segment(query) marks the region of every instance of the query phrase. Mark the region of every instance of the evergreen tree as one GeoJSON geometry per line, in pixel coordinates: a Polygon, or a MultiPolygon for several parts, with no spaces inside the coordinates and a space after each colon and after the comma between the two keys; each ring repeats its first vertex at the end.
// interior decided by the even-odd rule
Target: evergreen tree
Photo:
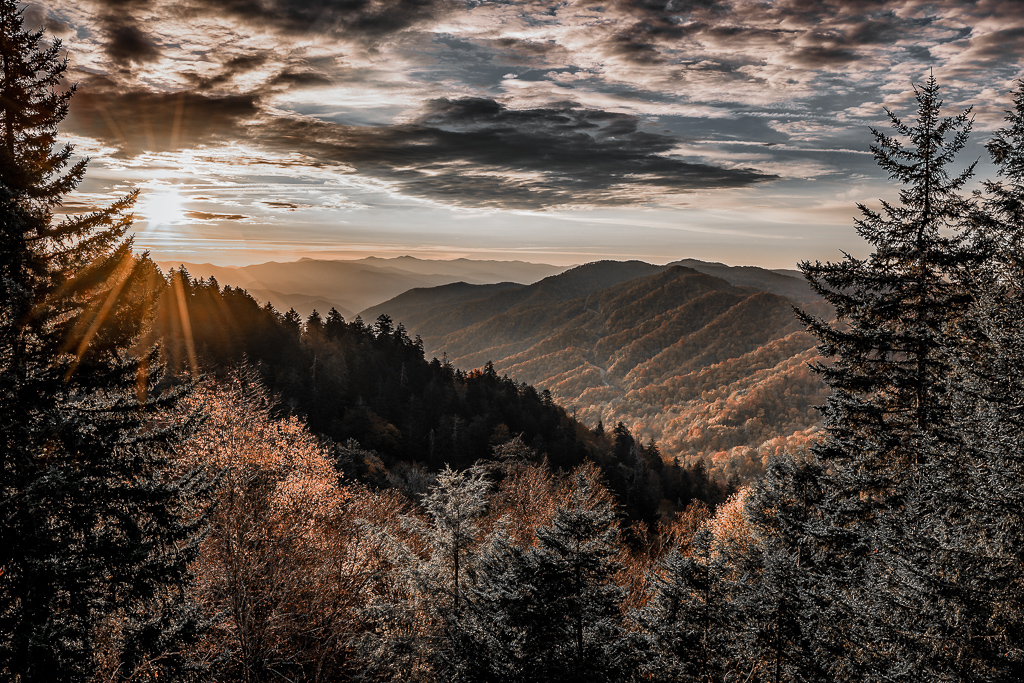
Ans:
{"type": "Polygon", "coordinates": [[[133,256],[129,230],[134,193],[92,213],[56,220],[53,212],[83,178],[87,162],[71,163],[72,147],[54,149],[57,125],[66,115],[73,90],[57,91],[68,66],[57,39],[47,44],[41,32],[26,32],[16,0],[0,0],[0,308],[0,651],[0,677],[14,682],[84,680],[102,672],[107,679],[181,671],[181,645],[196,635],[196,613],[178,600],[193,550],[194,526],[182,519],[177,505],[197,480],[176,480],[167,471],[165,454],[178,432],[151,422],[149,416],[177,396],[154,393],[156,359],[151,351],[139,358],[132,350],[151,309],[153,295],[163,286],[151,261],[133,256]]]}
{"type": "Polygon", "coordinates": [[[424,533],[431,551],[429,571],[431,575],[430,586],[443,596],[454,619],[458,619],[465,600],[463,595],[468,576],[472,571],[472,550],[476,543],[478,530],[476,522],[486,509],[487,502],[486,495],[491,485],[482,471],[472,470],[456,472],[447,467],[437,477],[436,483],[424,498],[423,503],[431,523],[424,533]]]}
{"type": "Polygon", "coordinates": [[[973,172],[973,165],[953,176],[948,169],[965,143],[971,126],[969,112],[942,119],[938,85],[933,77],[916,90],[918,107],[916,123],[908,125],[888,111],[897,138],[873,130],[875,159],[890,177],[903,185],[898,206],[883,201],[880,213],[861,205],[857,230],[875,249],[865,260],[847,256],[841,263],[800,264],[812,287],[835,307],[837,322],[831,323],[802,312],[801,317],[818,339],[820,352],[836,362],[815,367],[832,391],[824,409],[825,439],[812,448],[822,472],[822,522],[814,533],[815,553],[830,560],[812,570],[819,601],[842,605],[836,618],[849,625],[850,640],[828,644],[847,655],[835,660],[831,676],[844,679],[893,680],[943,680],[966,672],[962,655],[980,633],[966,600],[970,579],[955,570],[968,548],[957,527],[963,511],[962,465],[952,457],[956,434],[950,427],[951,407],[945,383],[956,338],[952,333],[970,303],[970,293],[961,288],[962,272],[976,264],[979,256],[966,247],[962,231],[971,207],[960,192],[973,172]]]}
{"type": "Polygon", "coordinates": [[[1024,381],[1024,293],[1024,81],[1014,94],[1014,107],[1006,114],[1006,124],[987,147],[998,170],[997,180],[986,182],[974,226],[973,246],[986,257],[983,266],[964,274],[963,286],[977,293],[961,329],[961,339],[946,386],[954,402],[954,423],[962,441],[956,453],[963,488],[969,492],[961,502],[963,517],[958,527],[973,552],[960,555],[960,574],[971,577],[973,614],[984,636],[974,638],[966,650],[965,664],[975,680],[1019,680],[1024,673],[1024,543],[1024,456],[1019,445],[1024,441],[1024,405],[1020,399],[1024,381]]]}
{"type": "Polygon", "coordinates": [[[438,637],[430,646],[429,658],[433,660],[436,680],[460,680],[467,663],[463,662],[464,613],[469,607],[466,593],[471,589],[476,570],[476,553],[479,518],[487,508],[487,494],[491,485],[482,471],[474,470],[455,472],[446,467],[438,476],[436,484],[424,498],[423,503],[431,523],[422,531],[430,552],[430,559],[417,569],[419,588],[429,594],[427,601],[437,625],[438,637]]]}
{"type": "Polygon", "coordinates": [[[780,683],[784,681],[818,681],[828,679],[825,664],[843,653],[822,649],[819,644],[837,640],[835,632],[844,628],[843,623],[835,621],[831,602],[815,600],[814,586],[809,583],[815,569],[820,573],[826,570],[829,556],[814,556],[811,540],[820,517],[817,511],[821,495],[819,483],[823,474],[816,461],[794,454],[769,462],[763,479],[756,484],[745,504],[745,515],[756,531],[757,545],[735,559],[740,578],[730,592],[741,622],[740,649],[747,668],[758,672],[758,680],[780,683]]]}
{"type": "Polygon", "coordinates": [[[655,590],[651,600],[640,612],[639,620],[650,641],[650,655],[644,662],[645,675],[655,681],[693,683],[707,683],[724,680],[736,640],[736,616],[729,598],[730,570],[727,556],[714,551],[712,533],[705,527],[693,537],[691,554],[685,556],[677,546],[664,557],[654,577],[655,590]]]}
{"type": "Polygon", "coordinates": [[[414,535],[409,544],[392,536],[388,541],[394,575],[392,583],[399,588],[375,596],[366,612],[375,628],[362,639],[361,648],[368,672],[390,680],[460,680],[465,666],[461,650],[464,612],[468,609],[467,594],[473,581],[479,519],[486,509],[490,482],[482,471],[474,469],[458,472],[445,468],[422,500],[427,522],[410,517],[404,521],[414,535]],[[412,548],[423,545],[424,559],[412,548]]]}
{"type": "Polygon", "coordinates": [[[632,681],[636,671],[635,648],[624,625],[621,610],[626,594],[612,579],[619,566],[614,558],[619,549],[617,524],[608,494],[594,480],[594,471],[577,471],[573,476],[568,502],[559,507],[550,523],[535,530],[536,546],[523,548],[499,531],[481,557],[478,582],[473,590],[472,620],[463,627],[465,674],[466,680],[534,682],[551,681],[632,681]]]}

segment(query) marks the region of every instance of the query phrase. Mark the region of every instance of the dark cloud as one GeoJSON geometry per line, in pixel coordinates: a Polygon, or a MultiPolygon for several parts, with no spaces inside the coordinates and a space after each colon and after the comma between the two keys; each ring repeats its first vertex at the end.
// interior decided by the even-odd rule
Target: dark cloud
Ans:
{"type": "Polygon", "coordinates": [[[272,55],[271,51],[263,50],[248,54],[235,56],[225,61],[221,71],[213,76],[202,76],[193,72],[184,74],[199,90],[210,90],[228,84],[237,76],[251,71],[268,62],[272,55]]]}
{"type": "Polygon", "coordinates": [[[316,120],[280,117],[259,126],[258,137],[282,148],[349,165],[359,172],[396,183],[404,194],[465,206],[522,209],[536,209],[569,205],[625,205],[657,202],[666,195],[698,190],[752,185],[775,177],[750,169],[731,169],[686,161],[670,155],[678,140],[673,136],[641,131],[641,120],[634,116],[588,109],[567,101],[536,109],[512,110],[489,98],[470,98],[458,100],[440,99],[429,102],[421,116],[409,124],[370,128],[334,125],[316,120]]]}
{"type": "Polygon", "coordinates": [[[543,57],[554,51],[558,51],[562,49],[553,42],[542,42],[510,37],[503,37],[493,41],[495,45],[520,55],[534,57],[543,57]]]}
{"type": "Polygon", "coordinates": [[[453,6],[452,0],[192,0],[188,4],[189,8],[219,15],[230,15],[263,28],[291,33],[310,33],[331,34],[352,39],[374,39],[403,30],[425,20],[431,19],[453,6]]]}
{"type": "Polygon", "coordinates": [[[291,211],[300,208],[300,205],[292,202],[274,200],[260,201],[259,203],[271,209],[282,209],[291,211]]]}
{"type": "Polygon", "coordinates": [[[70,27],[65,23],[42,7],[34,5],[28,5],[23,12],[24,27],[29,30],[35,30],[42,28],[48,33],[61,37],[70,31],[70,27]]]}
{"type": "Polygon", "coordinates": [[[271,85],[306,86],[325,86],[333,84],[332,79],[318,72],[288,68],[277,75],[270,82],[271,85]]]}
{"type": "Polygon", "coordinates": [[[907,27],[892,14],[888,14],[881,18],[865,18],[847,29],[843,33],[843,40],[846,44],[855,45],[891,44],[904,36],[907,27]]]}
{"type": "Polygon", "coordinates": [[[154,0],[91,0],[92,4],[108,14],[118,17],[125,25],[135,25],[139,11],[165,6],[170,7],[176,16],[185,17],[196,14],[217,17],[233,17],[255,28],[291,34],[324,34],[369,43],[436,17],[457,6],[456,0],[174,0],[170,2],[154,0]]]}
{"type": "Polygon", "coordinates": [[[186,214],[187,217],[199,220],[243,220],[249,217],[241,214],[227,214],[213,213],[198,211],[188,211],[186,214]]]}
{"type": "Polygon", "coordinates": [[[973,62],[980,66],[1001,64],[1008,61],[1017,62],[1024,51],[1024,27],[1018,26],[985,34],[971,39],[969,44],[970,48],[969,54],[973,62]]]}
{"type": "Polygon", "coordinates": [[[872,0],[856,1],[784,0],[770,3],[752,2],[723,3],[716,0],[612,0],[622,24],[606,43],[608,52],[639,64],[672,63],[676,57],[670,51],[687,45],[735,49],[740,54],[748,44],[775,45],[781,62],[809,69],[840,66],[863,59],[863,49],[893,44],[935,22],[934,16],[898,16],[893,7],[899,3],[872,0]]]}
{"type": "Polygon", "coordinates": [[[808,68],[816,68],[846,64],[855,61],[860,58],[855,51],[844,48],[824,46],[801,47],[786,53],[785,61],[791,64],[808,68]]]}
{"type": "Polygon", "coordinates": [[[155,60],[160,53],[155,42],[144,32],[131,22],[125,22],[119,18],[111,18],[108,22],[106,53],[116,62],[122,64],[146,62],[155,60]]]}
{"type": "Polygon", "coordinates": [[[257,96],[250,94],[215,97],[193,92],[161,93],[138,89],[124,90],[108,78],[94,77],[82,83],[72,103],[65,127],[72,132],[98,139],[119,149],[122,155],[129,156],[145,151],[160,152],[177,150],[239,138],[242,133],[242,123],[257,114],[257,96]]]}

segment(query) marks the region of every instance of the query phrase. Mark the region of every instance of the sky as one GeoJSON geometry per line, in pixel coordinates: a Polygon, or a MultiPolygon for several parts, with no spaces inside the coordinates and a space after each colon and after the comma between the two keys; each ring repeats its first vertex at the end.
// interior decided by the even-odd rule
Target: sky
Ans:
{"type": "Polygon", "coordinates": [[[25,5],[26,24],[58,37],[69,54],[68,82],[78,85],[61,137],[91,159],[87,180],[65,203],[66,212],[88,210],[138,187],[135,246],[157,259],[235,265],[302,258],[359,258],[363,255],[511,259],[567,265],[607,258],[664,262],[686,257],[776,268],[867,250],[853,229],[859,201],[871,206],[898,193],[870,155],[871,127],[887,128],[886,107],[907,120],[914,116],[914,85],[934,73],[950,115],[973,106],[974,132],[960,165],[980,159],[979,177],[990,174],[983,143],[1000,124],[1017,79],[1024,76],[1024,1],[746,0],[51,0],[25,5]]]}

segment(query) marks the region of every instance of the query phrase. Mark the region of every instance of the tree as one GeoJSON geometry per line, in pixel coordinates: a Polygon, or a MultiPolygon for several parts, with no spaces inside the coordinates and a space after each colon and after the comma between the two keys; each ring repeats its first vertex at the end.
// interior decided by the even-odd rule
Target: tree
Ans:
{"type": "Polygon", "coordinates": [[[677,546],[664,556],[654,578],[654,595],[640,612],[639,620],[650,641],[651,654],[645,661],[645,674],[655,681],[698,683],[722,680],[730,666],[731,644],[737,639],[729,627],[735,625],[735,614],[728,597],[730,581],[727,557],[714,551],[712,531],[704,527],[692,539],[691,554],[685,556],[677,546]]]}
{"type": "Polygon", "coordinates": [[[961,192],[975,165],[953,176],[949,169],[972,127],[968,112],[942,119],[938,85],[932,76],[917,89],[917,120],[910,126],[888,111],[895,137],[874,130],[873,155],[890,178],[902,184],[898,206],[884,201],[880,213],[862,205],[857,230],[875,250],[864,260],[846,256],[842,263],[802,263],[801,268],[814,289],[836,308],[835,323],[803,313],[799,315],[819,341],[819,351],[835,362],[814,367],[831,390],[824,412],[825,438],[811,449],[822,474],[821,523],[814,532],[815,553],[831,560],[811,569],[818,600],[842,606],[836,618],[848,624],[850,641],[823,644],[848,654],[835,660],[832,677],[896,680],[936,680],[968,670],[963,665],[980,626],[968,598],[971,577],[956,571],[969,549],[960,526],[966,491],[958,477],[964,471],[954,456],[956,439],[946,378],[959,337],[958,326],[970,304],[972,294],[961,286],[964,271],[976,266],[981,257],[964,242],[964,226],[972,208],[961,192]]]}
{"type": "Polygon", "coordinates": [[[381,528],[377,532],[390,535],[392,574],[389,589],[376,594],[366,610],[374,629],[362,638],[362,649],[367,671],[392,680],[459,680],[463,666],[460,655],[464,613],[469,609],[468,596],[476,571],[476,549],[478,545],[479,521],[488,506],[487,494],[492,486],[483,470],[476,468],[458,472],[445,467],[422,500],[426,520],[408,517],[403,521],[413,535],[405,542],[381,528]],[[418,546],[427,557],[420,557],[418,546]]]}
{"type": "Polygon", "coordinates": [[[365,534],[357,518],[371,519],[394,511],[387,494],[376,496],[343,484],[328,449],[317,442],[298,418],[273,418],[274,407],[254,370],[241,367],[216,387],[197,391],[189,402],[206,406],[203,426],[177,456],[186,467],[207,467],[219,472],[214,489],[216,504],[210,516],[210,532],[200,546],[194,590],[211,623],[199,651],[214,664],[216,677],[251,683],[282,678],[309,681],[335,680],[350,673],[350,640],[359,629],[358,611],[377,570],[373,536],[365,534]]]}
{"type": "Polygon", "coordinates": [[[829,557],[812,555],[813,528],[819,520],[821,470],[817,462],[795,453],[769,461],[764,478],[755,485],[746,501],[745,512],[758,541],[754,547],[736,557],[737,570],[742,575],[730,592],[740,618],[740,651],[749,668],[761,674],[758,679],[775,683],[786,681],[818,681],[827,679],[826,663],[843,653],[817,649],[817,642],[836,640],[821,634],[843,628],[843,623],[834,621],[830,602],[815,602],[811,577],[824,571],[829,557]]]}
{"type": "Polygon", "coordinates": [[[1024,536],[1024,456],[1019,445],[1024,441],[1024,408],[1021,401],[1021,388],[1024,384],[1024,321],[1019,314],[1024,306],[1024,82],[1020,82],[1013,98],[1013,108],[1006,113],[1005,124],[987,146],[998,172],[996,180],[986,181],[972,227],[972,247],[985,256],[981,267],[965,272],[962,286],[976,293],[961,328],[962,344],[957,348],[946,384],[954,409],[952,421],[962,439],[956,451],[963,487],[971,492],[963,501],[963,517],[959,524],[973,552],[960,555],[961,573],[971,578],[975,619],[984,623],[986,637],[973,639],[966,662],[974,678],[986,680],[1018,680],[1024,667],[1024,606],[1021,579],[1024,574],[1024,548],[1019,540],[1024,536]]]}
{"type": "Polygon", "coordinates": [[[464,626],[463,675],[467,680],[492,681],[630,681],[636,673],[633,644],[623,622],[621,610],[626,594],[612,579],[619,566],[614,558],[619,549],[618,528],[609,495],[595,479],[597,472],[582,467],[573,474],[567,501],[557,509],[551,521],[535,530],[536,545],[522,548],[499,530],[481,556],[478,581],[473,588],[472,606],[466,614],[473,620],[464,626]]]}
{"type": "Polygon", "coordinates": [[[178,502],[202,492],[201,479],[170,477],[166,462],[167,449],[180,437],[180,429],[151,421],[154,413],[177,399],[181,391],[154,392],[160,374],[154,350],[133,350],[162,283],[151,260],[134,256],[128,236],[135,193],[91,213],[56,220],[53,212],[84,177],[86,160],[71,164],[71,145],[55,149],[56,126],[66,116],[73,89],[57,91],[67,69],[58,39],[47,44],[41,32],[26,32],[17,1],[0,0],[0,308],[0,572],[0,672],[7,681],[83,680],[103,670],[112,680],[141,672],[169,674],[184,667],[180,646],[195,637],[200,621],[195,610],[180,600],[177,588],[187,580],[198,521],[185,519],[178,502]]]}

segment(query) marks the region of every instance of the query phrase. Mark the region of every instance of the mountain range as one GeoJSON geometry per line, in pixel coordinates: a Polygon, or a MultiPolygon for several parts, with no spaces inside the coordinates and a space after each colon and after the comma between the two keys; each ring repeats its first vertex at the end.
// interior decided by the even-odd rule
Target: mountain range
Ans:
{"type": "Polygon", "coordinates": [[[423,338],[425,350],[461,368],[477,368],[490,361],[497,372],[551,391],[556,400],[589,424],[622,422],[636,434],[657,441],[666,457],[678,456],[688,465],[700,458],[722,476],[756,477],[770,455],[805,443],[819,429],[817,406],[824,402],[824,387],[807,366],[818,358],[813,341],[792,313],[796,306],[826,317],[830,312],[796,271],[777,271],[688,260],[660,266],[634,261],[603,261],[580,266],[527,285],[453,283],[438,287],[414,289],[360,313],[367,322],[384,313],[423,338]]]}
{"type": "Polygon", "coordinates": [[[243,288],[258,301],[269,302],[281,312],[293,307],[304,319],[315,309],[324,315],[334,306],[345,318],[353,318],[356,312],[414,288],[430,287],[457,282],[473,284],[491,284],[505,281],[528,284],[563,271],[564,267],[518,261],[436,260],[418,259],[407,255],[395,258],[372,257],[356,260],[333,260],[303,259],[292,262],[270,262],[246,266],[218,266],[206,263],[158,262],[163,271],[184,267],[193,278],[215,278],[219,284],[243,288]]]}

